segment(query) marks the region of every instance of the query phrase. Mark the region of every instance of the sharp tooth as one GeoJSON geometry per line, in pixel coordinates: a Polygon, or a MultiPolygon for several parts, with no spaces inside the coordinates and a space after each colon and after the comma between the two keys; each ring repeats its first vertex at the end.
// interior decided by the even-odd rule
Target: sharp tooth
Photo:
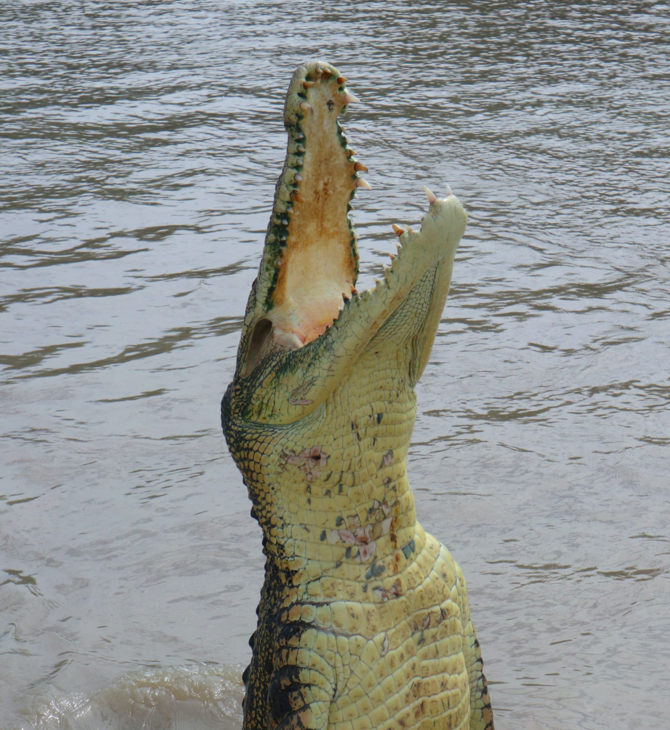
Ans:
{"type": "Polygon", "coordinates": [[[388,253],[388,254],[392,261],[395,260],[396,256],[396,255],[392,253],[388,253]]]}
{"type": "Polygon", "coordinates": [[[306,112],[307,112],[311,111],[312,107],[311,106],[308,102],[304,101],[301,101],[299,105],[300,109],[306,112]]]}
{"type": "Polygon", "coordinates": [[[368,172],[368,169],[363,163],[357,162],[354,165],[354,167],[355,171],[368,172]]]}
{"type": "Polygon", "coordinates": [[[301,154],[305,153],[305,149],[303,145],[297,145],[296,147],[296,151],[301,154]]]}
{"type": "Polygon", "coordinates": [[[292,191],[290,194],[290,198],[296,202],[305,203],[306,199],[296,191],[292,191]]]}
{"type": "Polygon", "coordinates": [[[297,182],[301,182],[302,180],[302,176],[298,173],[297,172],[294,176],[294,180],[297,182]]]}
{"type": "Polygon", "coordinates": [[[392,224],[393,229],[398,236],[401,236],[405,231],[399,226],[395,224],[392,224]]]}
{"type": "Polygon", "coordinates": [[[341,76],[340,75],[337,79],[337,83],[339,84],[343,84],[346,83],[347,79],[345,77],[341,76]]]}
{"type": "Polygon", "coordinates": [[[356,181],[356,186],[370,190],[372,189],[370,185],[367,181],[362,178],[357,178],[356,181]]]}
{"type": "Polygon", "coordinates": [[[343,95],[343,100],[345,105],[348,105],[350,103],[356,103],[361,101],[358,98],[348,92],[343,95]]]}
{"type": "Polygon", "coordinates": [[[429,202],[429,204],[433,204],[437,199],[436,197],[428,187],[424,186],[423,188],[428,198],[429,202]]]}
{"type": "Polygon", "coordinates": [[[311,81],[304,81],[303,83],[303,87],[307,89],[313,87],[315,82],[311,81]]]}
{"type": "Polygon", "coordinates": [[[446,189],[447,197],[454,195],[448,183],[446,185],[446,189]]]}

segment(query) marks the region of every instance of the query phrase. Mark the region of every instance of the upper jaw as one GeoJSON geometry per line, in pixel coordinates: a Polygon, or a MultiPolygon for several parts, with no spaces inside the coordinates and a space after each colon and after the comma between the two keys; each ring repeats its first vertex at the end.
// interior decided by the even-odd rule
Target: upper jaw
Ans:
{"type": "Polygon", "coordinates": [[[337,316],[344,298],[350,297],[355,288],[358,271],[358,253],[353,223],[349,215],[350,202],[359,187],[370,187],[359,175],[367,169],[356,157],[338,120],[338,115],[357,99],[347,90],[346,80],[334,66],[321,61],[312,61],[299,68],[293,75],[285,100],[284,120],[288,135],[287,155],[277,188],[258,279],[254,314],[256,319],[267,318],[272,324],[273,339],[281,346],[289,348],[301,347],[321,335],[337,316]]]}

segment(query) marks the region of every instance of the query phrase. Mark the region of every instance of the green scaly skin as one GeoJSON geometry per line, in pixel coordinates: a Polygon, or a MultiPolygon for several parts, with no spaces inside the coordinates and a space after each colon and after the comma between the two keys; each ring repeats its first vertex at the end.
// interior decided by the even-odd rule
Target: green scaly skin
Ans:
{"type": "MultiPolygon", "coordinates": [[[[252,342],[256,326],[272,314],[281,261],[291,243],[289,228],[300,186],[295,177],[310,155],[310,139],[303,133],[301,101],[308,100],[315,84],[333,84],[334,93],[346,93],[337,69],[323,62],[312,62],[295,71],[287,96],[284,116],[289,136],[287,159],[278,186],[259,274],[248,301],[235,376],[222,401],[222,423],[228,446],[242,473],[253,503],[252,514],[262,526],[266,568],[250,665],[245,672],[244,730],[299,728],[354,730],[393,728],[493,730],[493,719],[479,646],[469,614],[465,582],[449,551],[419,525],[406,472],[406,459],[416,413],[415,386],[427,362],[449,288],[455,253],[468,219],[456,196],[433,200],[419,230],[401,233],[399,254],[372,291],[352,295],[327,331],[300,348],[289,349],[269,339],[260,349],[252,342]]],[[[355,160],[338,123],[333,127],[349,164],[355,160]]],[[[358,260],[354,230],[348,218],[352,261],[358,260]]],[[[351,198],[358,175],[352,168],[351,198]]],[[[339,202],[345,217],[349,202],[339,202]]]]}

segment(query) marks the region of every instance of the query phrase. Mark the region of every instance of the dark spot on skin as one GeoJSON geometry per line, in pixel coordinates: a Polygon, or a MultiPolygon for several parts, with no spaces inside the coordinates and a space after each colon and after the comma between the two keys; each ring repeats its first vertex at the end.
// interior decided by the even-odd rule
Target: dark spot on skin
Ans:
{"type": "Polygon", "coordinates": [[[368,592],[368,585],[366,582],[363,586],[363,592],[366,593],[368,592]]]}
{"type": "Polygon", "coordinates": [[[320,536],[320,540],[323,541],[325,541],[326,537],[326,532],[327,531],[323,530],[320,536]]]}
{"type": "Polygon", "coordinates": [[[268,713],[271,727],[277,725],[294,711],[303,707],[305,703],[303,692],[303,687],[299,679],[299,668],[294,666],[284,666],[274,671],[268,690],[268,713]]]}
{"type": "Polygon", "coordinates": [[[352,549],[350,545],[346,550],[345,552],[345,556],[347,559],[351,557],[351,553],[352,549]]]}
{"type": "Polygon", "coordinates": [[[279,646],[290,646],[295,647],[300,645],[300,641],[303,633],[310,628],[309,625],[299,621],[293,622],[288,622],[288,613],[281,617],[287,622],[282,626],[280,626],[277,636],[277,641],[279,646]]]}
{"type": "Polygon", "coordinates": [[[344,485],[340,484],[338,486],[338,494],[341,494],[343,490],[343,486],[344,485]]]}
{"type": "Polygon", "coordinates": [[[332,472],[330,472],[324,479],[326,482],[331,478],[332,474],[332,472]]]}
{"type": "Polygon", "coordinates": [[[374,561],[365,576],[365,580],[370,580],[381,575],[385,572],[385,566],[381,565],[377,565],[374,561]]]}
{"type": "Polygon", "coordinates": [[[334,108],[334,104],[333,100],[328,100],[327,104],[328,110],[332,112],[334,108]]]}
{"type": "Polygon", "coordinates": [[[338,527],[344,523],[344,519],[341,515],[336,518],[336,526],[338,526],[338,527]]]}
{"type": "Polygon", "coordinates": [[[335,569],[341,567],[342,563],[341,561],[337,561],[335,564],[335,569]]]}
{"type": "Polygon", "coordinates": [[[331,496],[331,490],[329,489],[325,491],[324,496],[331,496]]]}
{"type": "Polygon", "coordinates": [[[311,505],[311,498],[307,498],[307,504],[310,505],[311,505]]]}
{"type": "Polygon", "coordinates": [[[377,420],[377,424],[380,424],[382,420],[383,416],[383,413],[377,413],[376,416],[377,420]]]}

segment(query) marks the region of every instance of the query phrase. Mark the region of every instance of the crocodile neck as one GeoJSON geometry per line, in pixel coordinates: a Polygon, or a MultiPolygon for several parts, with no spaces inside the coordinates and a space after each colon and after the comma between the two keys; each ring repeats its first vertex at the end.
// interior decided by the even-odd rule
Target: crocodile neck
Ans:
{"type": "MultiPolygon", "coordinates": [[[[342,581],[358,585],[356,593],[365,593],[369,583],[391,577],[414,559],[423,542],[423,530],[417,525],[414,500],[406,473],[406,460],[416,412],[416,395],[407,374],[412,356],[411,346],[399,347],[393,339],[385,339],[395,323],[391,320],[372,342],[369,349],[355,363],[341,386],[315,411],[295,426],[255,424],[256,438],[264,444],[263,454],[256,452],[254,462],[239,460],[254,508],[252,513],[263,529],[265,551],[270,569],[292,576],[283,584],[295,587],[285,597],[289,603],[307,586],[323,600],[336,599],[342,581]],[[314,581],[325,583],[317,588],[314,581]]],[[[244,424],[248,443],[250,423],[244,424]]],[[[229,441],[236,443],[235,434],[228,433],[229,441]]]]}

